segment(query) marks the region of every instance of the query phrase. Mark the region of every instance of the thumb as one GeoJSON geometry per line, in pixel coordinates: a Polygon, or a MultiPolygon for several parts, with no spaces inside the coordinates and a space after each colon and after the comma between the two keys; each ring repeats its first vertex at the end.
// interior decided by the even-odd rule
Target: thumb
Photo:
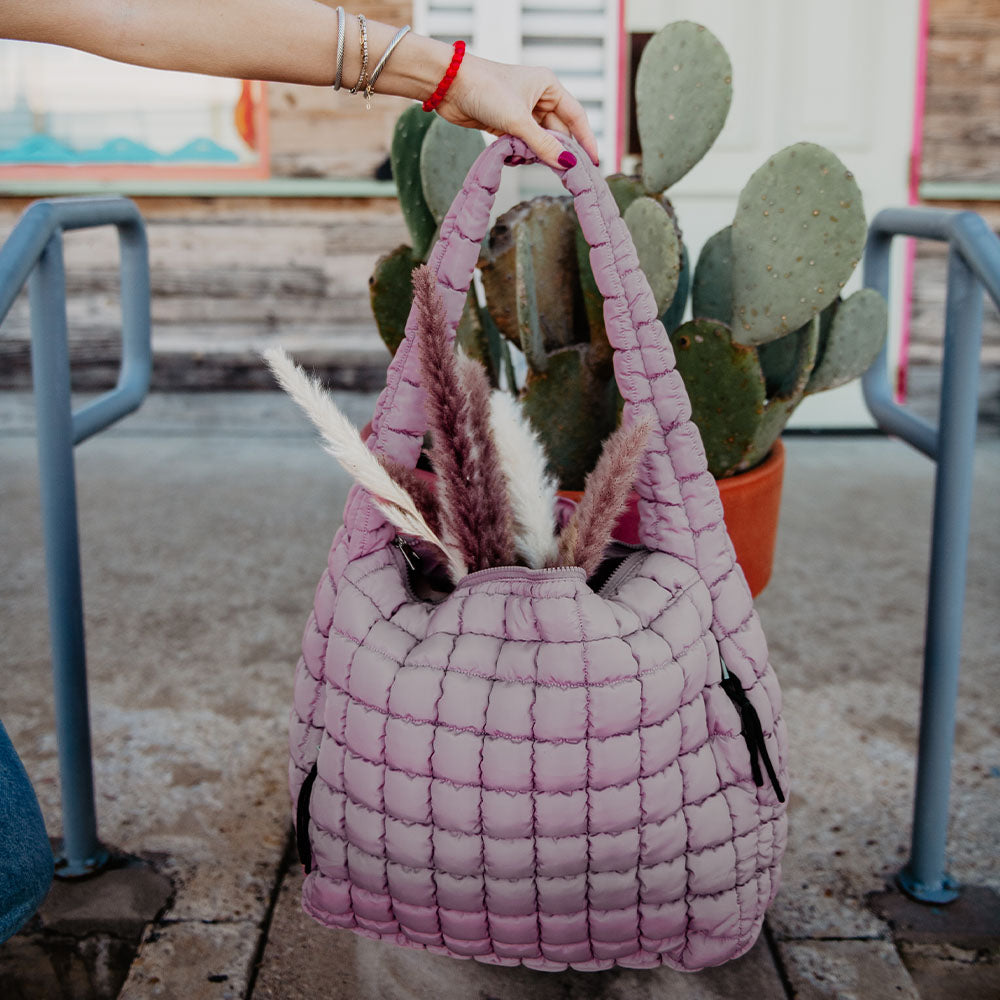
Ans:
{"type": "MultiPolygon", "coordinates": [[[[566,150],[564,146],[554,134],[544,129],[533,119],[529,118],[514,134],[528,145],[542,161],[554,168],[560,169],[564,168],[566,164],[560,163],[559,158],[566,150]]],[[[570,154],[576,162],[575,154],[570,154]]]]}

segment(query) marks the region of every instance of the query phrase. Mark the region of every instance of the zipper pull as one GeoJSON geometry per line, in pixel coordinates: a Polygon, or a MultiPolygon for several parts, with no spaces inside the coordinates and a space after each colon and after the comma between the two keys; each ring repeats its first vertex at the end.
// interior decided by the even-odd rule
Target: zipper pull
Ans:
{"type": "Polygon", "coordinates": [[[741,734],[746,742],[750,758],[751,772],[755,784],[758,788],[763,786],[762,761],[779,802],[784,803],[785,798],[778,782],[776,773],[768,753],[763,731],[758,714],[743,690],[737,677],[729,673],[723,661],[721,686],[739,712],[741,721],[741,734]]]}
{"type": "Polygon", "coordinates": [[[415,552],[401,537],[397,535],[394,540],[393,544],[397,546],[411,571],[415,571],[419,557],[415,552]]]}

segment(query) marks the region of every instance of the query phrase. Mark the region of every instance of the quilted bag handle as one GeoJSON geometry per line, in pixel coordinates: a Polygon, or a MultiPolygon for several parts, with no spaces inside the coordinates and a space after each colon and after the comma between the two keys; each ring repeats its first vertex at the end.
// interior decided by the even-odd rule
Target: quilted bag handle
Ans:
{"type": "MultiPolygon", "coordinates": [[[[625,400],[624,421],[654,417],[653,428],[635,486],[639,499],[639,540],[647,548],[671,554],[696,567],[713,595],[713,628],[727,663],[735,666],[749,654],[742,646],[726,650],[753,617],[752,600],[725,527],[717,484],[709,471],[699,432],[692,421],[689,399],[631,238],[607,184],[581,148],[571,138],[555,133],[577,158],[576,166],[556,172],[571,195],[590,251],[590,261],[596,283],[604,298],[604,316],[608,339],[615,350],[614,365],[618,386],[625,400]]],[[[507,134],[494,142],[477,158],[441,226],[440,238],[428,260],[445,303],[452,337],[459,324],[504,165],[539,162],[537,156],[520,140],[507,134]]],[[[417,308],[411,309],[404,338],[387,372],[387,383],[376,405],[369,447],[411,467],[416,463],[427,426],[419,367],[417,308]]],[[[357,558],[391,542],[395,532],[364,491],[356,487],[344,511],[351,557],[357,558]]],[[[757,674],[766,666],[749,655],[757,674]]]]}

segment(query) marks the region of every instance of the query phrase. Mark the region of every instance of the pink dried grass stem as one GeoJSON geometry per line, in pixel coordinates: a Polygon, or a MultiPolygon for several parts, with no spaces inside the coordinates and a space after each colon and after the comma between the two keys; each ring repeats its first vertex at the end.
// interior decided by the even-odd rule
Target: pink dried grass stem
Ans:
{"type": "Polygon", "coordinates": [[[584,494],[560,536],[558,565],[580,565],[589,578],[598,569],[617,521],[625,509],[652,426],[652,421],[644,420],[631,425],[620,427],[607,439],[597,464],[586,480],[584,494]]]}
{"type": "Polygon", "coordinates": [[[470,401],[459,380],[456,358],[449,330],[445,305],[438,290],[434,273],[425,265],[415,270],[413,277],[414,301],[417,306],[420,329],[418,340],[422,385],[425,391],[428,421],[433,439],[431,459],[438,476],[438,496],[442,535],[457,546],[470,572],[509,562],[508,551],[491,522],[497,517],[496,494],[489,495],[490,474],[484,471],[476,438],[481,436],[472,428],[479,415],[473,413],[470,401]]]}

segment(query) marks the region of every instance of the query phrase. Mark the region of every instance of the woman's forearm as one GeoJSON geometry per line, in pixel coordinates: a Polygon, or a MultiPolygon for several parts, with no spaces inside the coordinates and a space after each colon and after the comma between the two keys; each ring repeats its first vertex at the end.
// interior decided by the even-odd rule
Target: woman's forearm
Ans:
{"type": "MultiPolygon", "coordinates": [[[[0,4],[0,36],[60,44],[137,65],[238,78],[322,85],[332,84],[336,67],[338,20],[335,5],[309,0],[6,0],[0,4]]],[[[430,96],[450,60],[450,46],[411,33],[395,48],[377,83],[378,92],[420,99],[430,96]]],[[[360,31],[356,15],[347,14],[343,82],[349,88],[357,82],[361,66],[360,31]]],[[[395,35],[396,28],[368,20],[369,72],[395,35]]]]}
{"type": "MultiPolygon", "coordinates": [[[[0,37],[59,44],[120,61],[150,67],[236,78],[330,86],[336,75],[338,28],[336,5],[326,0],[0,0],[0,37]]],[[[559,165],[562,146],[552,131],[575,135],[596,164],[597,144],[582,107],[548,69],[498,64],[469,54],[436,112],[451,122],[501,135],[509,132],[523,139],[551,166],[559,165]]],[[[423,100],[431,96],[452,60],[452,46],[409,32],[395,48],[377,80],[376,92],[423,100]]],[[[362,65],[360,24],[356,12],[347,14],[342,83],[349,89],[357,84],[362,65]]],[[[368,73],[373,70],[395,35],[396,27],[368,21],[368,73]]]]}

